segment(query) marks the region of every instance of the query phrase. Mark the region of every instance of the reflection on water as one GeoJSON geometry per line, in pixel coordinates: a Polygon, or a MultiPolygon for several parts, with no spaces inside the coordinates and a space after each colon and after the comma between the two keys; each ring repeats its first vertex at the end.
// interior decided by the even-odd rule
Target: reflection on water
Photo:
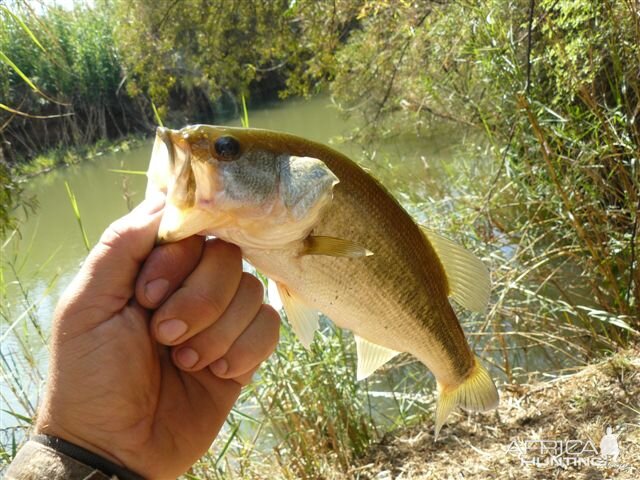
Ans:
{"type": "MultiPolygon", "coordinates": [[[[8,241],[3,253],[2,272],[7,289],[3,294],[2,314],[15,323],[0,322],[0,336],[2,340],[2,359],[19,362],[22,355],[16,353],[20,348],[9,329],[34,329],[33,324],[40,324],[46,334],[56,300],[77,270],[87,253],[65,189],[67,181],[75,195],[90,243],[94,244],[108,224],[128,211],[128,198],[135,206],[143,197],[146,180],[144,176],[113,173],[110,169],[146,170],[151,150],[151,139],[140,148],[107,154],[88,160],[81,164],[58,170],[30,179],[26,186],[26,195],[36,195],[39,205],[37,212],[22,223],[20,233],[8,241]]],[[[331,145],[366,167],[408,206],[423,203],[434,197],[440,198],[455,195],[456,185],[451,183],[456,171],[484,168],[476,158],[458,158],[453,152],[465,138],[458,128],[443,125],[434,127],[428,138],[396,138],[365,156],[357,145],[341,143],[331,145]]],[[[294,99],[250,112],[251,126],[289,132],[328,144],[331,139],[347,133],[351,125],[341,117],[325,96],[305,101],[294,99]]],[[[42,379],[38,374],[46,369],[47,350],[34,340],[34,356],[27,365],[3,365],[3,372],[25,372],[21,387],[34,405],[42,379]],[[34,364],[39,366],[31,379],[34,364]]],[[[29,414],[33,411],[31,405],[19,405],[4,378],[0,383],[0,395],[10,408],[29,414]]],[[[13,425],[16,420],[5,415],[1,417],[1,425],[13,425]]],[[[380,389],[389,390],[389,380],[379,378],[380,389]]],[[[239,125],[239,121],[230,121],[230,125],[239,125]]],[[[421,211],[413,211],[417,216],[421,217],[421,211]]]]}

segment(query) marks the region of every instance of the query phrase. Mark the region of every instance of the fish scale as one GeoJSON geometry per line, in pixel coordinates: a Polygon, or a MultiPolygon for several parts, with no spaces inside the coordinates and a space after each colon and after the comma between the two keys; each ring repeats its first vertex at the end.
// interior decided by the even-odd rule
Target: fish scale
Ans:
{"type": "MultiPolygon", "coordinates": [[[[284,254],[276,264],[273,251],[267,254],[251,251],[249,259],[259,270],[275,275],[295,292],[329,317],[339,326],[350,330],[371,342],[396,350],[410,353],[426,364],[437,377],[447,383],[455,383],[465,376],[473,365],[473,356],[464,339],[464,335],[446,298],[443,275],[428,275],[430,263],[438,262],[434,252],[429,250],[415,224],[399,217],[391,222],[374,207],[368,219],[369,231],[359,231],[353,228],[351,219],[363,216],[362,197],[373,196],[377,193],[364,190],[361,196],[352,188],[348,195],[343,195],[340,183],[334,189],[334,202],[313,233],[351,239],[374,252],[373,256],[362,259],[336,258],[316,256],[294,257],[284,254]],[[433,305],[439,298],[444,300],[439,309],[433,305]],[[397,235],[387,235],[388,230],[397,235]]],[[[398,208],[398,215],[407,215],[402,209],[398,208]]],[[[441,270],[439,263],[430,270],[441,270]]]]}

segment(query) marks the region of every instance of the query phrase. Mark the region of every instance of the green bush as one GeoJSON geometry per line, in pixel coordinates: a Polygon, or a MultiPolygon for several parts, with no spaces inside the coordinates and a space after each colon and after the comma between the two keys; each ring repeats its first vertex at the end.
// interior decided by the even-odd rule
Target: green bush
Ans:
{"type": "MultiPolygon", "coordinates": [[[[480,209],[490,233],[484,237],[490,243],[502,237],[517,247],[519,268],[527,272],[527,282],[554,289],[556,297],[570,304],[571,317],[621,341],[626,335],[611,324],[640,326],[640,269],[638,265],[638,212],[640,208],[640,119],[638,109],[640,86],[640,18],[637,3],[627,1],[571,0],[552,1],[502,0],[436,3],[425,1],[399,4],[378,0],[366,2],[346,43],[321,53],[333,56],[332,67],[325,70],[333,96],[344,109],[361,118],[362,129],[357,134],[365,140],[410,132],[419,136],[436,120],[446,119],[484,132],[484,139],[474,145],[490,144],[496,158],[494,179],[465,178],[461,183],[476,203],[468,206],[471,212],[480,209]]],[[[557,316],[565,321],[566,309],[560,309],[557,316]]]]}

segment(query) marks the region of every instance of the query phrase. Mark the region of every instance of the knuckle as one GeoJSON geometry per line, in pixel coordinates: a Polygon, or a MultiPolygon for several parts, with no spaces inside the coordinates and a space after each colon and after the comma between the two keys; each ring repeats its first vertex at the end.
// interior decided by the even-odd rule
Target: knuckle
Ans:
{"type": "Polygon", "coordinates": [[[100,243],[109,248],[117,248],[127,241],[126,237],[129,236],[131,228],[122,221],[120,218],[109,225],[100,238],[100,243]]]}
{"type": "Polygon", "coordinates": [[[183,263],[182,261],[184,256],[179,244],[166,244],[155,248],[151,257],[148,261],[151,267],[155,270],[165,271],[169,274],[173,274],[183,263]]]}
{"type": "Polygon", "coordinates": [[[217,331],[215,337],[208,341],[208,347],[210,350],[211,356],[215,359],[219,358],[226,354],[234,343],[236,339],[236,337],[225,331],[217,331]]]}
{"type": "MultiPolygon", "coordinates": [[[[144,241],[144,230],[138,224],[134,223],[130,215],[127,215],[116,220],[110,224],[101,236],[97,246],[98,250],[103,252],[108,251],[132,250],[130,247],[144,241]]],[[[136,258],[140,262],[143,258],[136,258]]]]}
{"type": "Polygon", "coordinates": [[[257,278],[253,275],[243,271],[241,279],[241,286],[245,291],[249,299],[261,302],[264,297],[264,288],[262,282],[257,278]]]}
{"type": "Polygon", "coordinates": [[[197,238],[192,237],[179,242],[164,244],[154,248],[146,260],[137,281],[137,285],[140,295],[144,296],[144,287],[149,282],[161,278],[168,280],[172,284],[172,288],[177,288],[185,278],[195,267],[200,255],[197,238]]]}
{"type": "Polygon", "coordinates": [[[266,325],[265,332],[265,341],[270,347],[270,352],[274,351],[279,338],[280,317],[277,311],[269,305],[262,305],[259,313],[262,317],[266,325]]]}
{"type": "Polygon", "coordinates": [[[267,304],[263,304],[260,309],[260,314],[264,316],[267,321],[270,322],[273,327],[279,327],[280,321],[280,315],[272,306],[267,304]]]}
{"type": "Polygon", "coordinates": [[[191,304],[194,311],[201,312],[201,317],[205,317],[211,319],[216,319],[220,318],[228,306],[224,299],[221,295],[217,295],[213,293],[208,294],[197,289],[189,289],[188,300],[191,304]]]}
{"type": "Polygon", "coordinates": [[[241,344],[235,344],[232,349],[225,353],[224,357],[226,358],[233,370],[237,371],[253,365],[257,362],[256,355],[257,351],[256,348],[251,345],[239,343],[241,344]]]}
{"type": "Polygon", "coordinates": [[[196,337],[188,344],[193,348],[201,353],[202,358],[201,361],[207,364],[209,364],[223,357],[228,351],[232,343],[228,338],[220,336],[213,339],[200,337],[196,337]]]}

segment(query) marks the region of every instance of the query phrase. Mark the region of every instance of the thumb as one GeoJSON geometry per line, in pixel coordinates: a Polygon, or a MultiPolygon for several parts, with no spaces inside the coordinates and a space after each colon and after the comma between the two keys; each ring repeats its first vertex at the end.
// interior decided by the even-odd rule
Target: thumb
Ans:
{"type": "MultiPolygon", "coordinates": [[[[129,301],[134,293],[136,278],[143,262],[153,249],[162,215],[165,199],[162,194],[145,200],[128,214],[112,223],[102,235],[97,245],[91,250],[80,271],[68,288],[60,305],[67,314],[82,311],[86,313],[114,313],[121,310],[129,301]]],[[[93,318],[98,322],[103,320],[102,315],[97,316],[89,314],[86,318],[93,318]]]]}

